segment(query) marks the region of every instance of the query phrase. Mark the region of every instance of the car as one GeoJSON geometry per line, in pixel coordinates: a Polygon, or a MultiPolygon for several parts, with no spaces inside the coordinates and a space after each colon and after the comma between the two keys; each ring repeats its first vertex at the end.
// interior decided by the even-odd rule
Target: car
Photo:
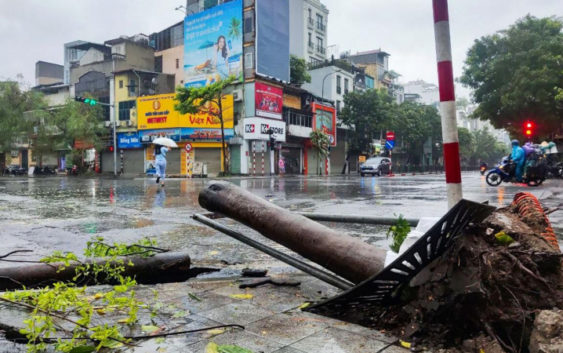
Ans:
{"type": "Polygon", "coordinates": [[[361,164],[360,169],[360,174],[363,178],[366,174],[370,174],[380,176],[384,174],[389,174],[391,167],[392,162],[390,158],[386,157],[371,157],[361,164]]]}

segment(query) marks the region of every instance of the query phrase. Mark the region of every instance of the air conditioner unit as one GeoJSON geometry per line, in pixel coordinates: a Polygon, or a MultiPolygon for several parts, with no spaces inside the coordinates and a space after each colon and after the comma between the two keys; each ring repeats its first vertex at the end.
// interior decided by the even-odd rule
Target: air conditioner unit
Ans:
{"type": "Polygon", "coordinates": [[[132,127],[133,125],[133,121],[129,120],[126,122],[128,127],[132,127]]]}
{"type": "Polygon", "coordinates": [[[234,101],[243,101],[242,90],[234,90],[233,93],[233,97],[234,101]]]}
{"type": "Polygon", "coordinates": [[[108,128],[111,126],[111,121],[105,121],[104,124],[105,127],[108,128]]]}

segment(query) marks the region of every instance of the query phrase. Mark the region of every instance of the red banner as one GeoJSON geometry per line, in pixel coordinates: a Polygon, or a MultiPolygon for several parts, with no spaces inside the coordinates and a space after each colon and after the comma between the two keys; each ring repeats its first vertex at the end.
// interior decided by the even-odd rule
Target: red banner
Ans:
{"type": "Polygon", "coordinates": [[[255,104],[256,116],[275,119],[282,120],[283,98],[283,89],[260,82],[255,82],[255,104]]]}

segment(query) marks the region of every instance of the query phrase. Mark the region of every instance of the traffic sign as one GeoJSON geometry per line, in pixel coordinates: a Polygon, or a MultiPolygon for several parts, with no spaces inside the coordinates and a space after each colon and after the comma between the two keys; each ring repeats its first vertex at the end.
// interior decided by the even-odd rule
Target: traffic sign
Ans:
{"type": "Polygon", "coordinates": [[[385,144],[385,148],[388,150],[393,150],[394,146],[394,140],[387,140],[385,144]]]}
{"type": "Polygon", "coordinates": [[[393,131],[387,131],[386,136],[386,140],[390,141],[394,141],[395,137],[395,135],[393,131]]]}
{"type": "Polygon", "coordinates": [[[186,143],[185,147],[184,147],[186,152],[189,153],[190,153],[192,149],[192,145],[190,143],[186,143]]]}

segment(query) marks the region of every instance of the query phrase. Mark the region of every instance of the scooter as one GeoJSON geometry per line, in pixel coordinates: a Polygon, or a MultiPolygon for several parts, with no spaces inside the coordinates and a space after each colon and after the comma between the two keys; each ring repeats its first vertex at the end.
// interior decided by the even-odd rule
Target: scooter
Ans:
{"type": "MultiPolygon", "coordinates": [[[[491,186],[497,186],[504,182],[516,182],[515,177],[516,164],[508,157],[504,157],[499,165],[487,172],[486,179],[487,184],[491,186]]],[[[542,184],[545,179],[545,165],[529,166],[526,171],[526,174],[523,178],[523,182],[531,186],[538,186],[542,184]]]]}

